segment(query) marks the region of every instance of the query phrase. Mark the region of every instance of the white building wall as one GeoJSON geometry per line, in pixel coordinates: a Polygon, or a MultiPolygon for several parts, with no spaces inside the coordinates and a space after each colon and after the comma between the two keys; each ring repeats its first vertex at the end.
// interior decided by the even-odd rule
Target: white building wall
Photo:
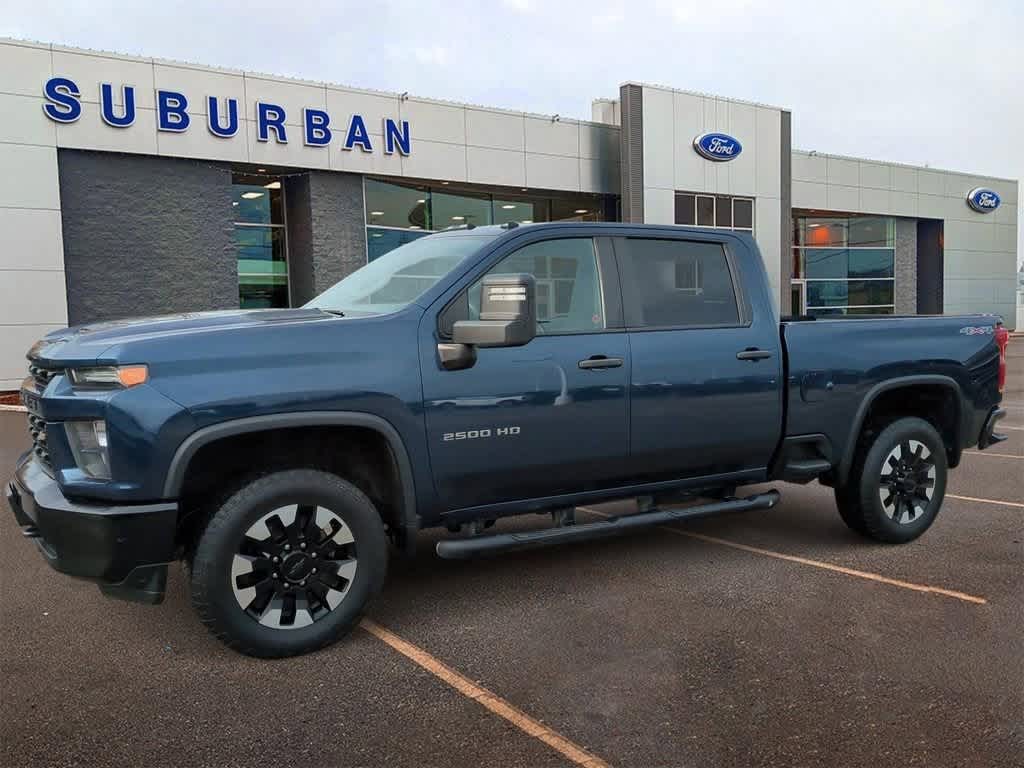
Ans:
{"type": "Polygon", "coordinates": [[[40,335],[67,324],[67,314],[57,164],[58,147],[338,171],[590,193],[617,193],[619,185],[619,130],[616,126],[350,88],[323,82],[302,81],[183,63],[0,39],[0,180],[0,230],[7,240],[0,252],[0,390],[17,389],[25,374],[24,353],[40,335]],[[82,116],[72,124],[55,124],[42,113],[44,83],[53,75],[73,79],[81,91],[82,116]],[[190,129],[181,133],[156,131],[156,89],[179,91],[189,99],[190,129]],[[99,115],[100,83],[112,83],[118,107],[122,105],[121,85],[135,86],[136,121],[127,128],[106,125],[99,115]],[[238,99],[240,126],[234,138],[219,138],[206,129],[208,96],[238,99]],[[256,101],[272,102],[285,108],[288,144],[256,140],[256,101]],[[330,114],[334,141],[327,147],[306,147],[302,137],[302,108],[322,108],[330,114]],[[409,121],[412,148],[409,155],[383,153],[382,121],[384,117],[409,121]],[[375,151],[344,151],[340,145],[352,114],[363,115],[375,151]]]}
{"type": "Polygon", "coordinates": [[[792,208],[939,219],[944,221],[944,312],[948,314],[986,312],[1001,314],[1009,327],[1016,325],[1015,289],[1019,191],[1017,181],[794,150],[792,158],[792,208]],[[995,212],[983,214],[972,210],[966,203],[968,192],[977,187],[991,188],[1001,196],[1001,205],[995,212]]]}
{"type": "Polygon", "coordinates": [[[647,223],[675,223],[674,194],[680,191],[755,197],[754,233],[764,260],[774,297],[780,297],[781,245],[781,175],[782,109],[643,84],[643,221],[647,223]],[[695,136],[711,131],[729,134],[741,142],[743,150],[736,159],[726,162],[712,162],[697,154],[692,145],[695,136]]]}
{"type": "Polygon", "coordinates": [[[3,237],[0,246],[0,391],[19,388],[26,372],[25,352],[43,334],[66,325],[67,318],[55,128],[42,111],[42,85],[52,74],[52,54],[49,47],[29,44],[1,44],[0,49],[0,133],[0,231],[3,237]]]}

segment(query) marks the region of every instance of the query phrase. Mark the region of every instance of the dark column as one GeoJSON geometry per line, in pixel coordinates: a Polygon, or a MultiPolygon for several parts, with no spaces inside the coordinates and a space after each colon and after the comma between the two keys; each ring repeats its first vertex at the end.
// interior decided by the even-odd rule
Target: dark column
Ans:
{"type": "Polygon", "coordinates": [[[640,223],[644,221],[643,156],[643,118],[642,87],[637,85],[622,85],[620,89],[620,112],[621,116],[620,147],[621,205],[623,222],[632,223],[640,223]]]}
{"type": "Polygon", "coordinates": [[[917,221],[913,219],[897,218],[895,222],[894,286],[895,296],[894,314],[917,314],[918,299],[917,295],[918,287],[918,262],[917,221]]]}
{"type": "Polygon", "coordinates": [[[300,306],[367,262],[362,179],[361,175],[335,172],[311,171],[306,174],[291,176],[285,179],[292,305],[300,306]]]}
{"type": "Polygon", "coordinates": [[[944,281],[943,220],[917,220],[916,308],[918,314],[942,314],[944,310],[944,300],[943,285],[944,281]]]}
{"type": "Polygon", "coordinates": [[[61,149],[58,158],[69,325],[117,318],[238,307],[237,261],[233,233],[230,171],[201,161],[61,149]]]}
{"type": "Polygon", "coordinates": [[[313,277],[312,257],[313,241],[309,173],[288,175],[283,179],[290,294],[292,306],[300,306],[315,296],[313,277]]]}
{"type": "Polygon", "coordinates": [[[780,260],[779,307],[781,316],[790,313],[792,270],[793,260],[792,256],[793,234],[792,205],[792,172],[791,168],[792,152],[792,134],[791,113],[785,109],[781,113],[781,135],[780,158],[781,168],[780,179],[781,255],[780,260]]]}

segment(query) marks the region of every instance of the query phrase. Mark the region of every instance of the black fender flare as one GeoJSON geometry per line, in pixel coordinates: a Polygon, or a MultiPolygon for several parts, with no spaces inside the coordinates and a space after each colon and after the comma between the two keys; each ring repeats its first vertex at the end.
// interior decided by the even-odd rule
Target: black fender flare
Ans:
{"type": "Polygon", "coordinates": [[[858,406],[840,463],[837,474],[837,479],[840,484],[846,481],[852,464],[854,451],[868,411],[878,396],[887,391],[921,385],[943,386],[951,390],[956,396],[958,411],[956,447],[959,451],[959,440],[964,428],[963,422],[964,414],[962,391],[960,385],[952,378],[945,375],[927,374],[898,377],[877,383],[869,389],[858,406]]]}
{"type": "Polygon", "coordinates": [[[347,411],[303,411],[263,415],[230,420],[202,428],[189,435],[178,447],[168,469],[163,490],[164,499],[175,499],[180,492],[190,461],[203,446],[222,438],[269,430],[316,426],[349,426],[367,428],[380,434],[387,442],[396,465],[402,489],[402,505],[401,514],[404,527],[410,539],[420,526],[420,519],[417,513],[415,487],[412,465],[404,443],[396,428],[382,417],[370,413],[347,411]]]}

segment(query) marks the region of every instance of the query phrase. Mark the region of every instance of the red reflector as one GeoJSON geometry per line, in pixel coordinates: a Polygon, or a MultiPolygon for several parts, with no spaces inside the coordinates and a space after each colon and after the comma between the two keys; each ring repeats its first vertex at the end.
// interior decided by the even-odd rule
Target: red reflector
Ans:
{"type": "Polygon", "coordinates": [[[997,323],[994,334],[996,343],[999,350],[998,392],[1002,393],[1005,386],[1007,367],[1007,349],[1009,341],[1009,332],[1001,323],[997,323]]]}

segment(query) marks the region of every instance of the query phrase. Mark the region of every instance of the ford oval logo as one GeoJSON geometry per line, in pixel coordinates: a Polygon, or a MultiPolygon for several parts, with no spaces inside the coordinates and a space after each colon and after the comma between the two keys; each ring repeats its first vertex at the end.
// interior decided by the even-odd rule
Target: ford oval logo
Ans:
{"type": "Polygon", "coordinates": [[[998,208],[1001,202],[1000,196],[993,190],[979,187],[972,190],[968,193],[967,200],[970,207],[975,210],[982,213],[990,213],[998,208]]]}
{"type": "Polygon", "coordinates": [[[694,149],[702,156],[713,161],[727,161],[735,159],[742,151],[742,144],[735,138],[723,133],[705,133],[696,137],[693,142],[694,149]]]}

